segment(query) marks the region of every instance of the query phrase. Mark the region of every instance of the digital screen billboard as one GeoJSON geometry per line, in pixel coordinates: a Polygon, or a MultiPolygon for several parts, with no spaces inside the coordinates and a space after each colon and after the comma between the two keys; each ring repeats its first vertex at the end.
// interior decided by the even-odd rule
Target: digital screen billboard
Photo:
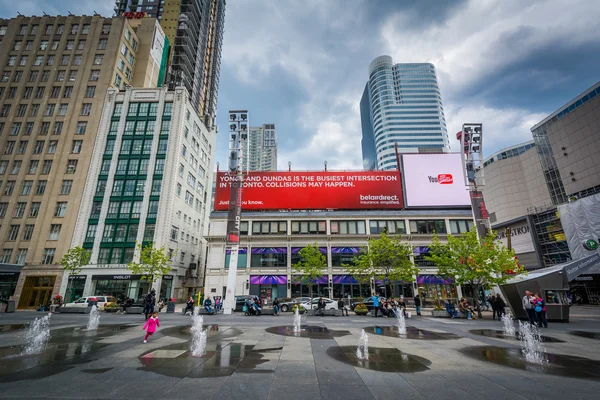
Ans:
{"type": "Polygon", "coordinates": [[[441,207],[470,206],[471,202],[468,190],[464,183],[462,163],[460,154],[402,154],[402,159],[404,183],[404,188],[406,195],[406,207],[441,207]]]}
{"type": "MultiPolygon", "coordinates": [[[[404,208],[401,180],[399,171],[324,172],[253,172],[245,173],[243,179],[242,210],[286,210],[363,209],[400,209],[404,208]]],[[[215,211],[224,211],[228,210],[231,188],[235,182],[236,177],[224,172],[219,172],[216,178],[215,211]]]]}

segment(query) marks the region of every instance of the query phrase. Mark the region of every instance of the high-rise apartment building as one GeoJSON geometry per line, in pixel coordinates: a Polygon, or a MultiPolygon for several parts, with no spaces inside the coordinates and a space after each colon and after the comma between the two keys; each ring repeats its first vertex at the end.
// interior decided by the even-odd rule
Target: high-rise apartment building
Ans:
{"type": "Polygon", "coordinates": [[[13,294],[19,308],[32,308],[48,302],[52,293],[57,293],[63,273],[59,262],[65,252],[69,249],[90,163],[91,154],[100,122],[103,101],[109,87],[125,88],[136,81],[138,85],[156,86],[159,74],[147,71],[160,71],[159,63],[141,52],[150,52],[156,21],[151,18],[134,26],[126,18],[104,18],[100,16],[71,16],[18,17],[0,22],[0,262],[23,265],[13,294]]]}
{"type": "MultiPolygon", "coordinates": [[[[140,257],[136,244],[152,244],[156,248],[165,247],[172,260],[172,273],[159,279],[155,285],[157,292],[166,297],[186,298],[198,288],[198,266],[203,260],[202,239],[210,210],[210,195],[216,137],[215,132],[207,130],[195,111],[185,88],[169,91],[165,87],[157,89],[129,89],[125,91],[108,90],[93,151],[72,244],[92,250],[90,264],[84,267],[74,287],[74,294],[83,295],[103,294],[137,299],[141,295],[149,292],[149,284],[127,270],[127,263],[140,257]]],[[[67,279],[63,279],[63,290],[67,288],[67,279]]]]}
{"type": "Polygon", "coordinates": [[[366,85],[360,104],[362,128],[362,147],[364,168],[386,170],[397,168],[395,149],[396,144],[400,153],[426,153],[449,152],[450,148],[440,91],[434,65],[427,63],[395,64],[390,56],[380,56],[373,60],[369,67],[369,80],[366,85]]]}
{"type": "Polygon", "coordinates": [[[264,124],[260,127],[250,127],[247,141],[243,142],[242,167],[245,171],[277,171],[277,138],[274,124],[264,124]]]}
{"type": "Polygon", "coordinates": [[[208,128],[212,129],[215,122],[223,32],[226,0],[116,0],[115,15],[128,15],[124,13],[140,13],[157,18],[160,22],[169,41],[173,45],[171,70],[169,76],[170,88],[177,86],[184,86],[190,94],[190,100],[208,128]]]}

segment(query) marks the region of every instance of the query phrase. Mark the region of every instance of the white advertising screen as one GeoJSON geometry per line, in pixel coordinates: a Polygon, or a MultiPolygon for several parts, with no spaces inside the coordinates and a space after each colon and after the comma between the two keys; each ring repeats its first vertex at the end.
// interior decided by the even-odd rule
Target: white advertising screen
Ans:
{"type": "Polygon", "coordinates": [[[406,201],[406,207],[438,207],[467,206],[471,205],[469,194],[464,182],[461,158],[460,154],[403,154],[402,159],[406,201]]]}

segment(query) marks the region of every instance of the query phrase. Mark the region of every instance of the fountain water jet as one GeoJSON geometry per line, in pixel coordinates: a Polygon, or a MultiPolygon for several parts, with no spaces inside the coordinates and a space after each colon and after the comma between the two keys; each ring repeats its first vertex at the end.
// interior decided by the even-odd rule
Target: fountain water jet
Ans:
{"type": "Polygon", "coordinates": [[[293,329],[294,333],[298,333],[301,332],[301,315],[299,312],[299,307],[295,309],[294,316],[293,329]]]}
{"type": "Polygon", "coordinates": [[[97,330],[100,320],[100,315],[98,309],[96,305],[93,305],[90,312],[88,321],[87,328],[88,331],[97,330]]]}
{"type": "Polygon", "coordinates": [[[356,352],[356,358],[359,360],[365,360],[365,361],[369,359],[368,338],[368,336],[363,329],[360,337],[358,341],[358,344],[356,352]]]}
{"type": "Polygon", "coordinates": [[[403,335],[405,335],[407,332],[405,317],[404,316],[402,310],[398,310],[397,313],[397,322],[398,334],[403,335]]]}
{"type": "Polygon", "coordinates": [[[545,349],[541,342],[541,337],[536,327],[527,322],[525,323],[519,321],[519,331],[521,342],[522,352],[527,362],[542,365],[548,362],[545,352],[545,349]]]}
{"type": "Polygon", "coordinates": [[[505,337],[515,337],[516,335],[515,328],[512,319],[512,317],[506,314],[502,314],[501,320],[503,324],[503,333],[505,337]]]}
{"type": "Polygon", "coordinates": [[[50,320],[50,316],[43,316],[45,317],[37,318],[32,322],[31,322],[27,330],[25,338],[25,344],[22,355],[34,355],[43,353],[50,338],[51,337],[49,324],[50,320]]]}
{"type": "Polygon", "coordinates": [[[192,317],[192,326],[190,331],[193,335],[191,345],[191,352],[192,356],[200,357],[204,355],[206,352],[207,335],[205,330],[203,328],[203,318],[200,314],[200,307],[196,306],[194,309],[194,313],[192,317]]]}

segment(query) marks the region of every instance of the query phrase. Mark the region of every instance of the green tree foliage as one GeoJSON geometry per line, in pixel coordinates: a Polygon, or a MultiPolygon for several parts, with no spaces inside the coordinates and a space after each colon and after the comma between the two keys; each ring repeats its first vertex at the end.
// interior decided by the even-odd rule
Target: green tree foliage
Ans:
{"type": "MultiPolygon", "coordinates": [[[[60,262],[64,269],[69,272],[69,275],[76,275],[80,273],[83,266],[88,264],[90,260],[91,254],[89,251],[80,246],[76,246],[68,250],[66,254],[62,257],[60,262]]],[[[72,280],[69,279],[68,284],[68,288],[67,293],[69,293],[65,295],[65,302],[72,301],[71,290],[72,280]]]]}
{"type": "Polygon", "coordinates": [[[412,252],[412,248],[409,244],[402,242],[400,236],[389,236],[383,231],[379,237],[369,239],[366,247],[362,248],[361,253],[354,259],[352,264],[344,265],[352,276],[360,282],[365,283],[372,283],[376,280],[382,280],[385,282],[393,282],[398,281],[409,282],[413,282],[419,271],[414,265],[410,259],[412,252]]]}
{"type": "Polygon", "coordinates": [[[169,257],[165,252],[165,247],[155,248],[150,244],[143,246],[138,243],[138,248],[140,251],[140,262],[131,261],[128,265],[128,269],[132,271],[135,274],[142,275],[142,280],[153,283],[163,276],[168,274],[171,270],[171,261],[169,257]]]}
{"type": "MultiPolygon", "coordinates": [[[[448,242],[444,244],[435,236],[430,247],[430,255],[425,258],[434,263],[438,268],[438,273],[443,276],[455,279],[456,283],[462,285],[471,285],[476,296],[481,288],[489,288],[496,285],[504,284],[508,279],[524,272],[524,268],[517,263],[514,251],[508,249],[496,240],[496,233],[490,230],[484,239],[480,240],[475,229],[458,236],[448,235],[448,242]]],[[[477,308],[479,316],[481,318],[481,311],[476,297],[471,301],[477,308]]]]}
{"type": "Polygon", "coordinates": [[[310,296],[312,299],[312,290],[313,282],[325,274],[327,266],[327,260],[325,255],[320,252],[318,245],[315,242],[314,244],[310,244],[300,250],[298,254],[300,257],[300,261],[292,265],[294,272],[302,276],[304,282],[308,283],[310,296]]]}

